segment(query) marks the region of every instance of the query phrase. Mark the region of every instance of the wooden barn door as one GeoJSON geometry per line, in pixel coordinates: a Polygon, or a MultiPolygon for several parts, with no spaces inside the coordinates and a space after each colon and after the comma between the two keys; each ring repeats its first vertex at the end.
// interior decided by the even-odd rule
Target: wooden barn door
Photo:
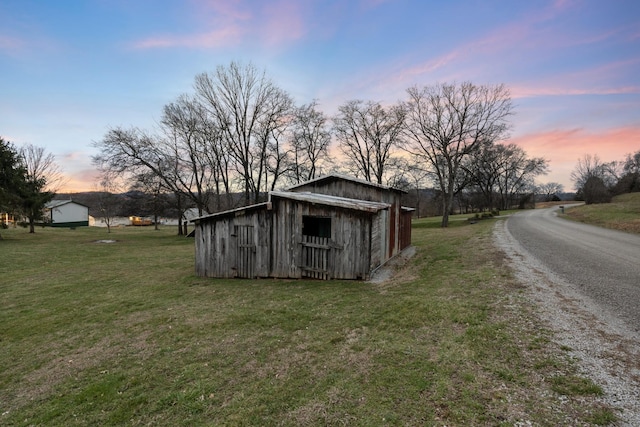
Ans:
{"type": "Polygon", "coordinates": [[[326,280],[330,279],[329,271],[330,249],[331,251],[330,238],[325,237],[302,235],[302,262],[301,269],[303,277],[307,277],[326,280]]]}
{"type": "Polygon", "coordinates": [[[254,238],[254,227],[249,225],[236,225],[234,231],[237,243],[236,252],[236,272],[238,278],[255,278],[256,251],[256,246],[254,238]]]}

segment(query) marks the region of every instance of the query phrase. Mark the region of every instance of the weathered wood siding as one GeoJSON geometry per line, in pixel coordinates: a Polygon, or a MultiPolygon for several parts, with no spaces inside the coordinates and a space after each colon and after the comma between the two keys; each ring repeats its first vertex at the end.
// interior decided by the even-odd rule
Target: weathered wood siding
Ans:
{"type": "MultiPolygon", "coordinates": [[[[302,235],[303,216],[331,217],[331,237],[329,241],[319,245],[330,246],[326,255],[327,268],[323,278],[340,279],[355,279],[368,277],[370,270],[370,233],[373,214],[350,210],[297,202],[292,200],[276,198],[272,200],[273,210],[273,241],[272,276],[283,278],[299,278],[305,276],[310,277],[309,272],[315,268],[307,265],[309,253],[309,240],[302,235]]],[[[321,257],[320,251],[316,251],[316,256],[321,257]]]]}
{"type": "MultiPolygon", "coordinates": [[[[196,223],[196,272],[199,276],[228,278],[237,277],[313,278],[326,279],[367,279],[371,272],[410,243],[410,215],[405,215],[400,206],[401,191],[341,179],[311,182],[297,187],[293,191],[317,193],[313,195],[304,195],[281,192],[271,192],[270,202],[225,212],[198,219],[196,223]],[[329,237],[308,223],[308,236],[303,234],[304,216],[323,218],[330,218],[331,232],[329,237]],[[338,196],[334,200],[328,196],[338,196]]],[[[310,224],[322,224],[326,232],[326,220],[310,224]]]]}
{"type": "Polygon", "coordinates": [[[342,211],[336,216],[335,227],[332,223],[332,238],[335,243],[333,277],[339,279],[368,279],[370,271],[370,259],[371,243],[370,239],[371,223],[372,216],[348,211],[342,211]]]}
{"type": "Polygon", "coordinates": [[[386,259],[386,251],[388,239],[386,235],[388,227],[387,228],[388,220],[388,210],[382,210],[372,219],[371,242],[371,250],[370,269],[373,269],[382,264],[386,259]]]}
{"type": "Polygon", "coordinates": [[[390,204],[387,226],[384,235],[385,239],[385,252],[383,262],[400,252],[404,247],[401,242],[401,203],[402,191],[393,189],[385,188],[349,180],[337,179],[326,179],[301,184],[290,191],[301,192],[309,192],[363,200],[386,203],[390,204]]]}
{"type": "Polygon", "coordinates": [[[331,279],[331,253],[332,249],[331,242],[331,238],[327,237],[323,237],[302,235],[301,248],[301,276],[326,280],[331,279]]]}
{"type": "Polygon", "coordinates": [[[302,278],[300,269],[298,268],[300,255],[299,244],[302,233],[302,214],[299,204],[284,200],[278,199],[272,202],[273,206],[272,237],[273,235],[271,276],[275,277],[284,278],[302,278]]]}
{"type": "Polygon", "coordinates": [[[196,226],[196,274],[205,277],[219,277],[223,278],[244,277],[248,278],[261,277],[268,277],[270,270],[270,258],[271,241],[270,236],[271,224],[271,212],[265,208],[236,215],[231,215],[211,220],[204,219],[199,221],[196,226]]]}

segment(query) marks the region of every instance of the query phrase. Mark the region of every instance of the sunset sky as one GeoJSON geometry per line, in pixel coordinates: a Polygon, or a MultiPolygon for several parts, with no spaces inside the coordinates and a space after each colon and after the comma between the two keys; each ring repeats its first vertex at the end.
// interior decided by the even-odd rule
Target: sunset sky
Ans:
{"type": "Polygon", "coordinates": [[[551,172],[539,182],[557,181],[573,191],[569,173],[583,154],[597,154],[602,161],[623,160],[626,154],[640,150],[640,0],[469,0],[463,1],[409,0],[0,0],[0,136],[18,145],[30,143],[50,151],[69,178],[68,191],[94,190],[96,177],[91,163],[92,141],[100,140],[111,126],[155,128],[163,107],[183,93],[191,93],[194,76],[234,61],[251,62],[302,105],[316,99],[325,113],[332,116],[339,105],[354,98],[390,104],[405,99],[408,86],[468,81],[478,84],[505,83],[510,89],[515,107],[510,141],[519,145],[530,155],[548,158],[551,172]]]}

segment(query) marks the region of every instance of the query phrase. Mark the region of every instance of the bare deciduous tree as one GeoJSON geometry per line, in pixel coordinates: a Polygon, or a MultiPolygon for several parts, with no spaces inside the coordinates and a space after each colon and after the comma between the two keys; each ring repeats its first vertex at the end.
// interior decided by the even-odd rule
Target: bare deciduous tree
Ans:
{"type": "Polygon", "coordinates": [[[29,176],[35,179],[45,179],[46,183],[43,189],[49,192],[55,193],[59,191],[61,187],[67,183],[68,179],[64,177],[62,170],[59,165],[55,162],[55,156],[51,153],[47,153],[45,149],[31,144],[27,144],[20,150],[20,154],[24,160],[29,176]]]}
{"type": "Polygon", "coordinates": [[[255,146],[255,158],[259,160],[259,167],[257,173],[258,179],[255,184],[258,196],[262,187],[265,193],[275,188],[279,180],[286,172],[290,152],[285,148],[285,137],[291,121],[291,114],[293,110],[293,101],[287,93],[275,87],[267,101],[268,106],[263,117],[260,121],[257,142],[255,146]]]}
{"type": "MultiPolygon", "coordinates": [[[[233,62],[228,67],[220,66],[212,73],[203,73],[196,76],[194,85],[197,95],[207,107],[217,126],[221,131],[226,147],[234,160],[234,165],[242,178],[245,194],[245,200],[247,204],[258,201],[263,176],[267,163],[266,159],[269,149],[269,142],[278,143],[272,139],[274,132],[278,131],[283,124],[283,119],[289,115],[292,102],[290,96],[250,64],[246,66],[233,62]]],[[[277,181],[277,175],[272,180],[277,181]]]]}
{"type": "Polygon", "coordinates": [[[481,142],[495,142],[506,138],[508,129],[507,120],[512,111],[512,103],[508,89],[503,85],[489,86],[477,86],[468,82],[460,84],[441,84],[423,88],[413,87],[408,90],[409,100],[406,104],[407,116],[406,137],[408,141],[407,152],[429,164],[435,174],[439,187],[443,194],[442,227],[447,227],[457,181],[461,173],[461,164],[466,157],[470,156],[481,142]]]}
{"type": "Polygon", "coordinates": [[[521,196],[525,193],[531,192],[535,189],[534,178],[547,172],[548,164],[544,158],[529,158],[524,150],[514,144],[502,145],[504,144],[496,144],[497,153],[497,157],[502,165],[498,177],[497,184],[500,197],[500,209],[509,209],[514,205],[515,197],[521,196]]]}
{"type": "Polygon", "coordinates": [[[495,209],[508,209],[514,206],[516,202],[528,193],[534,188],[534,177],[547,172],[547,161],[542,158],[529,158],[523,149],[513,144],[502,144],[484,143],[479,145],[477,150],[467,159],[463,163],[462,168],[468,176],[468,180],[472,187],[481,193],[485,202],[482,208],[495,209]]]}
{"type": "Polygon", "coordinates": [[[548,182],[537,185],[537,189],[538,193],[543,197],[545,201],[551,201],[555,198],[553,197],[564,191],[564,187],[562,184],[555,182],[548,182]]]}
{"type": "Polygon", "coordinates": [[[575,168],[571,173],[571,179],[574,183],[574,187],[577,192],[581,194],[587,181],[592,177],[599,178],[605,185],[610,187],[615,184],[615,178],[610,174],[611,169],[609,164],[601,161],[598,155],[585,154],[582,158],[579,158],[575,168]]]}
{"type": "MultiPolygon", "coordinates": [[[[134,180],[136,176],[151,173],[161,180],[166,190],[174,194],[177,199],[182,200],[186,198],[202,212],[208,210],[209,186],[209,176],[210,171],[200,151],[203,145],[199,142],[190,141],[191,145],[186,143],[186,135],[172,129],[166,139],[151,135],[136,128],[125,129],[115,128],[108,131],[103,139],[93,144],[101,151],[93,159],[94,164],[101,170],[118,176],[123,179],[134,180]]],[[[180,129],[180,131],[189,134],[188,130],[180,129]]]]}
{"type": "Polygon", "coordinates": [[[638,151],[632,154],[627,154],[626,158],[624,162],[623,171],[626,173],[640,173],[640,149],[638,151]]]}
{"type": "Polygon", "coordinates": [[[402,106],[396,105],[385,109],[377,102],[352,100],[339,107],[339,113],[334,119],[334,132],[339,144],[339,148],[347,158],[350,166],[357,175],[361,175],[365,180],[382,184],[386,170],[389,165],[395,150],[399,149],[402,142],[402,133],[405,117],[405,112],[402,106]]]}
{"type": "Polygon", "coordinates": [[[61,169],[55,161],[55,156],[51,153],[47,153],[43,147],[39,147],[31,144],[27,144],[20,149],[19,154],[26,169],[26,184],[23,188],[22,195],[22,209],[29,222],[29,233],[35,233],[35,221],[42,220],[44,205],[52,199],[55,193],[65,182],[61,169]]]}
{"type": "Polygon", "coordinates": [[[421,208],[421,195],[422,191],[430,180],[431,174],[429,170],[422,165],[414,162],[410,158],[398,157],[393,163],[393,169],[395,172],[391,179],[386,184],[392,187],[406,190],[408,193],[415,192],[415,213],[416,217],[420,218],[422,213],[421,208]]]}
{"type": "Polygon", "coordinates": [[[174,172],[172,177],[175,181],[176,188],[188,195],[195,204],[201,214],[205,212],[210,213],[212,189],[216,189],[217,201],[219,205],[220,188],[221,180],[228,193],[228,185],[227,170],[221,171],[220,166],[222,160],[216,156],[222,155],[224,159],[223,150],[218,149],[220,142],[220,131],[209,121],[205,108],[195,99],[187,95],[181,95],[176,101],[165,106],[161,122],[167,138],[158,141],[157,146],[162,152],[166,159],[175,163],[174,172]]]}
{"type": "Polygon", "coordinates": [[[139,191],[146,197],[150,196],[150,198],[144,201],[143,207],[151,211],[154,217],[154,229],[159,230],[159,218],[165,208],[169,204],[167,196],[167,190],[162,180],[157,176],[151,172],[147,171],[135,176],[132,185],[130,186],[130,190],[139,191]]]}
{"type": "Polygon", "coordinates": [[[96,186],[98,195],[98,208],[102,217],[102,219],[107,227],[107,233],[111,234],[111,228],[115,218],[119,213],[121,205],[121,200],[117,195],[119,194],[122,187],[119,180],[119,176],[112,171],[106,169],[102,171],[96,186]]]}
{"type": "Polygon", "coordinates": [[[291,137],[291,165],[289,169],[290,178],[295,184],[316,178],[317,174],[319,173],[323,163],[330,161],[328,150],[331,140],[331,133],[327,126],[327,118],[322,112],[317,109],[317,101],[314,101],[309,104],[301,106],[295,110],[292,126],[291,137]]]}

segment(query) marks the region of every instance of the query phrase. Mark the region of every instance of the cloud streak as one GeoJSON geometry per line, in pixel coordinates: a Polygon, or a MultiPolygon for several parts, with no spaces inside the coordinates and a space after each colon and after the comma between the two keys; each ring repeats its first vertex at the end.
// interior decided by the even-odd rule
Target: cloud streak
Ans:
{"type": "MultiPolygon", "coordinates": [[[[585,68],[580,68],[580,59],[571,69],[553,72],[553,65],[565,62],[561,55],[568,54],[578,46],[596,46],[600,49],[609,50],[609,43],[631,43],[633,39],[638,37],[637,29],[627,26],[602,29],[594,33],[570,33],[562,31],[561,20],[580,11],[584,4],[570,0],[557,0],[547,7],[488,31],[483,37],[473,39],[435,57],[407,66],[411,60],[397,61],[406,65],[379,71],[377,75],[370,75],[365,85],[378,87],[380,92],[395,93],[415,84],[430,84],[437,81],[457,81],[469,79],[468,75],[485,76],[486,82],[505,82],[510,88],[513,99],[524,98],[593,95],[640,95],[640,86],[630,81],[637,72],[640,58],[622,56],[617,59],[597,59],[585,68]],[[530,67],[526,68],[520,64],[531,64],[531,57],[540,58],[538,62],[549,64],[536,70],[530,67]],[[502,64],[497,69],[495,64],[502,64]]],[[[361,79],[360,86],[365,87],[361,79]]]]}
{"type": "Polygon", "coordinates": [[[202,28],[188,34],[168,34],[152,36],[133,42],[131,47],[138,49],[180,48],[207,49],[234,46],[238,46],[251,40],[266,47],[276,47],[300,40],[306,35],[306,29],[305,14],[300,2],[288,0],[282,0],[273,2],[261,2],[250,7],[242,1],[231,2],[201,1],[194,3],[193,20],[202,28]]]}
{"type": "Polygon", "coordinates": [[[146,49],[169,48],[179,47],[194,48],[215,48],[225,46],[232,46],[238,44],[242,35],[242,29],[238,27],[229,26],[208,32],[198,34],[179,36],[181,35],[173,35],[155,36],[134,42],[132,45],[134,49],[146,49]]]}
{"type": "Polygon", "coordinates": [[[559,75],[548,78],[543,81],[539,80],[531,84],[522,83],[510,86],[513,98],[521,98],[543,96],[579,95],[609,95],[632,94],[640,94],[640,85],[621,85],[616,77],[621,77],[626,73],[632,73],[637,69],[640,59],[634,58],[629,60],[606,63],[600,66],[559,75]]]}

